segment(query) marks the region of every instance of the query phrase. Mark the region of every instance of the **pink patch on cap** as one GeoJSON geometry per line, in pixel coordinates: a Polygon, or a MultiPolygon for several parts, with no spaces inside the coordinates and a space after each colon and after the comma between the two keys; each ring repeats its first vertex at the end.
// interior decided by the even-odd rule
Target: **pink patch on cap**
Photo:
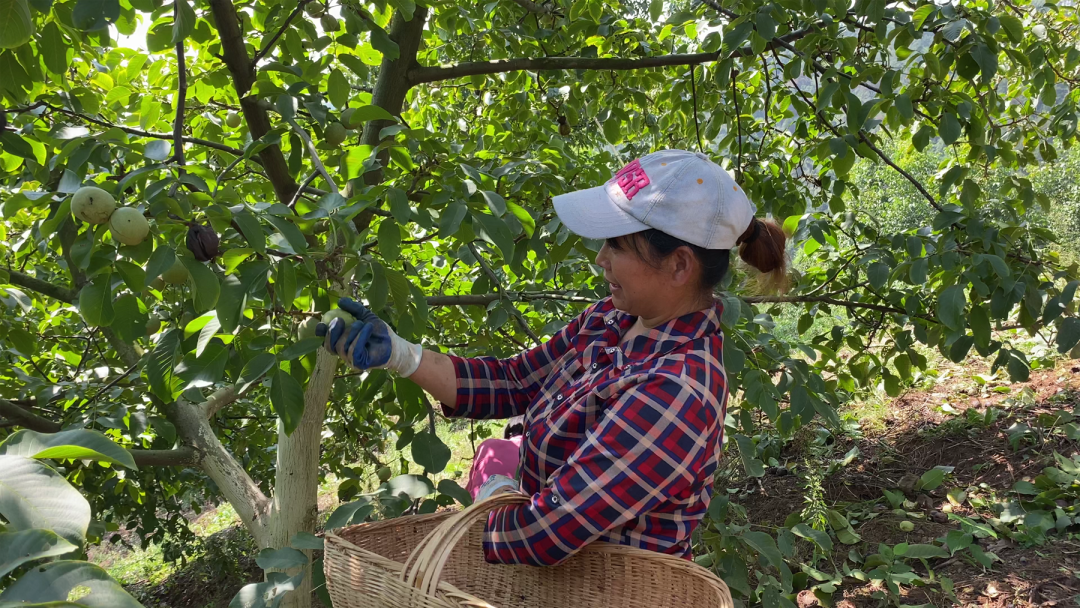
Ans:
{"type": "Polygon", "coordinates": [[[612,181],[615,181],[623,191],[629,201],[642,189],[650,184],[649,178],[640,165],[639,160],[635,159],[616,173],[612,181]]]}

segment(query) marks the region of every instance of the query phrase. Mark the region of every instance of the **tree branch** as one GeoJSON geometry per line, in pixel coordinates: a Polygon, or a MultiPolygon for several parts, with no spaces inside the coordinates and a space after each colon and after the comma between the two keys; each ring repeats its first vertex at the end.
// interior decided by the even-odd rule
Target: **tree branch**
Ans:
{"type": "MultiPolygon", "coordinates": [[[[318,152],[309,134],[292,119],[287,120],[295,133],[303,140],[310,157],[313,166],[330,186],[334,194],[339,193],[339,189],[336,183],[330,175],[318,156],[318,152]]],[[[287,204],[294,204],[291,197],[287,204]]]]}
{"type": "MultiPolygon", "coordinates": [[[[504,298],[499,293],[490,294],[474,294],[452,295],[432,296],[425,298],[429,307],[452,306],[467,306],[471,305],[484,306],[504,298]]],[[[597,299],[555,292],[543,293],[521,292],[507,292],[505,297],[512,301],[553,300],[594,304],[597,299]]]]}
{"type": "MultiPolygon", "coordinates": [[[[210,7],[219,35],[222,57],[231,75],[243,114],[253,140],[258,140],[271,130],[269,115],[256,98],[247,96],[256,78],[255,67],[247,53],[245,40],[235,8],[231,0],[210,0],[210,7]]],[[[284,204],[290,201],[298,186],[291,176],[287,163],[279,146],[275,144],[263,148],[258,154],[279,201],[284,204]]]]}
{"type": "Polygon", "coordinates": [[[205,418],[209,419],[217,412],[221,409],[236,401],[240,395],[236,390],[235,386],[227,386],[216,391],[204,402],[200,406],[203,412],[205,418]]]}
{"type": "MultiPolygon", "coordinates": [[[[175,44],[178,79],[178,85],[175,100],[176,111],[173,128],[174,154],[174,159],[179,166],[179,175],[184,175],[185,158],[183,144],[184,113],[185,109],[187,89],[187,82],[184,39],[175,44]]],[[[178,23],[180,19],[180,2],[176,1],[174,5],[174,18],[178,23]]]]}
{"type": "Polygon", "coordinates": [[[468,248],[479,264],[484,272],[496,287],[500,299],[506,300],[510,305],[511,310],[515,319],[523,330],[533,339],[535,345],[539,346],[542,342],[528,324],[524,317],[510,301],[498,277],[483,258],[477,248],[473,243],[469,243],[468,248]]]}
{"type": "MultiPolygon", "coordinates": [[[[447,80],[472,75],[486,75],[516,71],[561,70],[583,69],[592,70],[632,70],[661,67],[691,65],[713,62],[725,58],[723,49],[711,53],[673,54],[634,59],[622,58],[546,57],[513,59],[466,63],[445,67],[413,67],[407,72],[410,85],[447,80]]],[[[812,32],[814,28],[804,28],[775,38],[766,45],[765,50],[804,37],[812,32]]],[[[732,51],[727,57],[743,57],[755,54],[750,45],[732,51]]]]}
{"type": "Polygon", "coordinates": [[[300,0],[297,6],[289,15],[286,20],[273,36],[254,56],[251,63],[255,65],[272,50],[277,41],[295,18],[303,9],[310,0],[300,0]]]}
{"type": "Polygon", "coordinates": [[[942,212],[943,208],[939,204],[934,198],[918,180],[905,170],[897,165],[882,151],[875,145],[870,140],[862,130],[859,133],[860,140],[868,146],[873,151],[889,166],[899,173],[917,189],[929,202],[937,211],[942,212]]]}
{"type": "Polygon", "coordinates": [[[61,424],[44,418],[5,399],[0,398],[0,415],[2,415],[10,422],[28,429],[39,432],[48,433],[54,433],[58,432],[63,428],[61,424]]]}
{"type": "Polygon", "coordinates": [[[53,298],[66,303],[74,303],[78,297],[78,292],[59,285],[38,279],[14,270],[6,270],[9,275],[8,283],[22,287],[53,298]]]}
{"type": "MultiPolygon", "coordinates": [[[[827,296],[749,296],[740,298],[749,303],[824,303],[849,308],[865,309],[894,314],[909,315],[907,311],[898,308],[882,305],[869,303],[841,300],[827,296]]],[[[931,317],[919,317],[926,320],[938,322],[931,317]]]]}

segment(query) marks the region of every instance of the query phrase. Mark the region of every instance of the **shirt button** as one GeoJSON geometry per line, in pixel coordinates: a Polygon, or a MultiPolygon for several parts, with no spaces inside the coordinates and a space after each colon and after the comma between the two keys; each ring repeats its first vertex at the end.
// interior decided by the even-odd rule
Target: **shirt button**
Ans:
{"type": "Polygon", "coordinates": [[[527,438],[531,437],[531,430],[525,432],[525,437],[527,438]]]}
{"type": "Polygon", "coordinates": [[[554,504],[558,504],[558,498],[556,495],[552,494],[551,497],[551,502],[554,504]]]}
{"type": "Polygon", "coordinates": [[[557,401],[559,401],[563,400],[564,396],[561,394],[560,393],[557,397],[557,401]]]}
{"type": "Polygon", "coordinates": [[[592,370],[594,370],[598,369],[598,365],[597,363],[593,363],[591,367],[592,370]]]}
{"type": "Polygon", "coordinates": [[[615,323],[615,321],[613,320],[608,320],[608,325],[614,325],[615,323]]]}

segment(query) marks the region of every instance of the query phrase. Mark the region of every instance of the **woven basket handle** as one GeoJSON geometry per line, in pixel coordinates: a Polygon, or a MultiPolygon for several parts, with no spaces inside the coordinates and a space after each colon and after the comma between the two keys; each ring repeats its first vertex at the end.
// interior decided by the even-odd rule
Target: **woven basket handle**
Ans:
{"type": "Polygon", "coordinates": [[[428,594],[433,594],[438,584],[445,565],[453,549],[459,541],[477,521],[485,520],[491,511],[504,506],[527,503],[529,498],[519,493],[505,493],[496,495],[476,503],[449,518],[428,534],[411,553],[402,572],[402,580],[428,594]]]}

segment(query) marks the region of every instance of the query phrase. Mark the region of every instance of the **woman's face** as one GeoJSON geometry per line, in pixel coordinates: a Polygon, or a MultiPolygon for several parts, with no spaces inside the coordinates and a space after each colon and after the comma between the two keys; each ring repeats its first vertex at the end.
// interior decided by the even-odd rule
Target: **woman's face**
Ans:
{"type": "MultiPolygon", "coordinates": [[[[685,278],[686,270],[677,267],[679,263],[676,254],[664,260],[656,267],[647,263],[627,240],[633,236],[606,241],[594,261],[604,270],[604,278],[608,281],[613,303],[616,308],[629,314],[647,319],[666,317],[673,310],[683,307],[682,302],[690,292],[685,278]]],[[[695,292],[692,297],[698,297],[695,292]]]]}

